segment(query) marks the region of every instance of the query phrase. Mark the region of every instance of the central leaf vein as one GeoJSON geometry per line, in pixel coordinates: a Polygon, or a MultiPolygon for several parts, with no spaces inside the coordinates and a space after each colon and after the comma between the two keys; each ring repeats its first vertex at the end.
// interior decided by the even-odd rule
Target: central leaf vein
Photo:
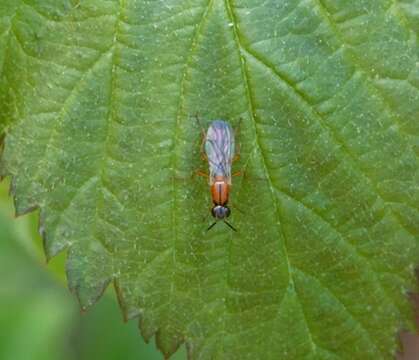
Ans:
{"type": "MultiPolygon", "coordinates": [[[[241,71],[247,98],[248,108],[248,112],[252,120],[255,137],[255,142],[259,152],[263,168],[270,187],[272,201],[275,207],[275,212],[278,220],[277,227],[279,230],[279,235],[278,239],[282,239],[281,243],[282,245],[288,272],[289,284],[294,290],[295,286],[291,266],[286,244],[287,240],[285,232],[282,226],[282,222],[281,218],[279,205],[276,198],[272,181],[258,137],[258,133],[256,125],[256,115],[248,78],[246,65],[246,61],[242,53],[242,47],[237,27],[237,20],[236,18],[229,0],[225,0],[225,4],[230,20],[233,25],[232,28],[241,66],[241,71]]],[[[316,351],[316,344],[315,344],[310,331],[306,317],[304,316],[312,351],[314,354],[316,351]]],[[[286,289],[283,295],[282,293],[282,302],[286,295],[286,289]]]]}

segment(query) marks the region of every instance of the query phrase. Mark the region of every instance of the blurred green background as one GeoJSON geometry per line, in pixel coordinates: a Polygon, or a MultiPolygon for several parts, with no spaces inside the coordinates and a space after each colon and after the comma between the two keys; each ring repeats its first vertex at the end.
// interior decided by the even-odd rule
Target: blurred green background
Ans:
{"type": "MultiPolygon", "coordinates": [[[[156,350],[154,342],[145,343],[139,333],[136,320],[124,323],[112,288],[108,291],[96,305],[85,314],[81,314],[76,298],[67,290],[64,270],[65,254],[61,254],[47,265],[42,250],[42,241],[38,233],[38,212],[15,219],[12,200],[8,194],[9,182],[5,180],[0,183],[0,332],[0,360],[76,360],[99,359],[103,360],[120,359],[129,360],[134,359],[159,360],[164,357],[156,350]]],[[[183,347],[171,359],[178,360],[187,358],[183,347]]]]}

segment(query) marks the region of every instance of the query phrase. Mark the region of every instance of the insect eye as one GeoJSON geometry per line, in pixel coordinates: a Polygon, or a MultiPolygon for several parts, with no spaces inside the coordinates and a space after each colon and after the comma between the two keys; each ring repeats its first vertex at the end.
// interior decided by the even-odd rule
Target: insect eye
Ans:
{"type": "Polygon", "coordinates": [[[231,210],[227,207],[225,207],[226,211],[225,213],[226,217],[229,217],[231,212],[231,210]]]}
{"type": "Polygon", "coordinates": [[[216,211],[216,207],[213,207],[211,210],[212,215],[215,219],[217,216],[216,211]]]}

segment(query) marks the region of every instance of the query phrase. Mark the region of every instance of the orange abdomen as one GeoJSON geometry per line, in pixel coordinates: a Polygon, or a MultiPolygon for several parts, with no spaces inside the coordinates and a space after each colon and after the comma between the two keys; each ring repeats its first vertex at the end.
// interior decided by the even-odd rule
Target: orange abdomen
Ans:
{"type": "Polygon", "coordinates": [[[217,205],[225,205],[228,203],[229,195],[229,189],[230,185],[226,181],[225,177],[221,176],[216,176],[212,185],[211,186],[211,191],[213,203],[217,205]]]}

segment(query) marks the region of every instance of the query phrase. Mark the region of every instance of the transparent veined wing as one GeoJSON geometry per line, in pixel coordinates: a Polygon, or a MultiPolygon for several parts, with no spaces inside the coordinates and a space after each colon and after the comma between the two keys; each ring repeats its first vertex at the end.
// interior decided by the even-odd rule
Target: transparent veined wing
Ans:
{"type": "Polygon", "coordinates": [[[205,141],[205,152],[209,162],[210,184],[216,176],[221,176],[226,177],[229,183],[231,183],[231,169],[232,161],[234,156],[235,148],[234,132],[230,125],[226,122],[221,120],[215,120],[210,125],[207,131],[205,141]]]}

